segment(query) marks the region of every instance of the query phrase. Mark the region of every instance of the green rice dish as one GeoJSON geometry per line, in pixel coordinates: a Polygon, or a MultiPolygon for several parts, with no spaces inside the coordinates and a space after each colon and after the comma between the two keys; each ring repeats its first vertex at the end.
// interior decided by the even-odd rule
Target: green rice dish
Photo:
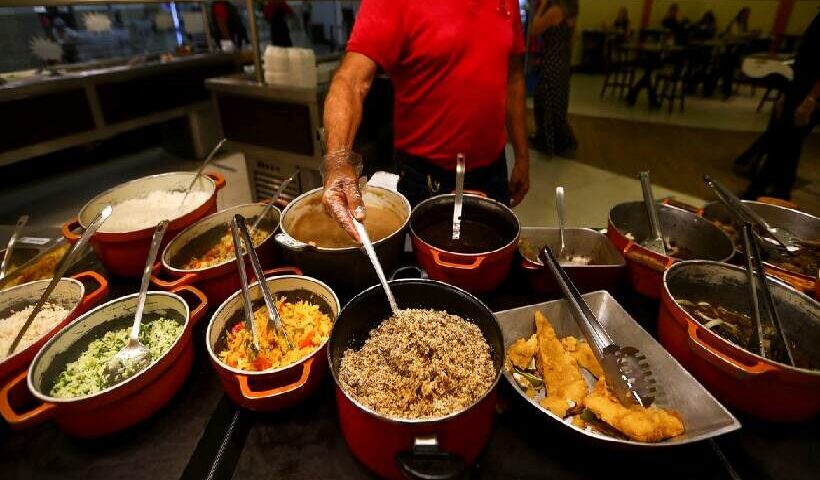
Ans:
{"type": "MultiPolygon", "coordinates": [[[[74,361],[68,363],[63,371],[58,375],[50,392],[51,397],[66,398],[72,398],[94,394],[104,389],[105,385],[103,374],[107,362],[127,345],[130,327],[106,332],[102,337],[92,341],[84,352],[74,361]]],[[[184,326],[174,320],[161,317],[141,325],[139,338],[141,342],[149,349],[151,363],[166,353],[181,335],[184,326]]]]}

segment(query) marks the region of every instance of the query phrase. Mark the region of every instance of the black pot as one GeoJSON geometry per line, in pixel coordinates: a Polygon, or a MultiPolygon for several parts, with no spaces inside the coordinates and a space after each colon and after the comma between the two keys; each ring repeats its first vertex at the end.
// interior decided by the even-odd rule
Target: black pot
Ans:
{"type": "Polygon", "coordinates": [[[501,330],[495,317],[488,307],[475,297],[463,290],[437,281],[417,279],[403,279],[389,282],[400,308],[429,308],[443,310],[470,321],[478,326],[490,347],[496,374],[492,387],[469,408],[440,418],[419,420],[397,420],[383,416],[360,404],[343,392],[338,379],[341,358],[347,348],[360,348],[374,328],[390,316],[391,311],[381,286],[371,287],[353,298],[340,312],[328,342],[328,359],[336,385],[336,397],[341,430],[353,454],[365,465],[383,477],[392,478],[454,478],[462,473],[463,469],[477,458],[491,434],[495,403],[495,389],[502,370],[505,355],[501,330]]]}

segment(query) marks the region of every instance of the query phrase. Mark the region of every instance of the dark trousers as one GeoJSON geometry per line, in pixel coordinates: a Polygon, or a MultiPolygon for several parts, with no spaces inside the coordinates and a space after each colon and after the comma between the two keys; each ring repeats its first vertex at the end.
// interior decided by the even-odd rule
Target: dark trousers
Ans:
{"type": "MultiPolygon", "coordinates": [[[[413,207],[424,200],[436,195],[453,193],[455,186],[455,171],[442,168],[425,159],[398,152],[395,155],[396,171],[399,176],[398,189],[408,200],[413,207]]],[[[473,169],[468,169],[465,176],[465,189],[481,191],[491,198],[508,205],[510,204],[510,196],[505,152],[502,150],[497,159],[489,165],[473,169]]]]}
{"type": "Polygon", "coordinates": [[[768,154],[763,163],[756,173],[743,198],[754,199],[760,196],[768,196],[785,199],[790,199],[792,189],[796,179],[799,161],[804,140],[820,120],[820,115],[816,110],[807,126],[794,126],[794,112],[796,104],[787,100],[781,118],[773,121],[766,135],[768,143],[768,154]]]}

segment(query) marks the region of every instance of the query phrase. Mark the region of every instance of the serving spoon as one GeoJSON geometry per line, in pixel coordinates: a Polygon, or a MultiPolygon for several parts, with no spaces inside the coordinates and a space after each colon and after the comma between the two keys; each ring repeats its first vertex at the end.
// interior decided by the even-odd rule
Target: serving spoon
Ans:
{"type": "Polygon", "coordinates": [[[363,224],[354,218],[353,222],[356,230],[361,240],[364,249],[372,264],[387,297],[393,315],[396,316],[400,314],[400,310],[397,305],[396,301],[380,263],[368,234],[363,224]]]}
{"type": "Polygon", "coordinates": [[[452,230],[452,240],[459,240],[461,232],[461,220],[463,207],[464,185],[464,181],[466,165],[464,154],[460,153],[457,156],[455,193],[452,230]]]}
{"type": "Polygon", "coordinates": [[[639,405],[646,408],[655,401],[659,393],[656,381],[646,357],[636,348],[629,346],[622,347],[614,342],[593,313],[548,246],[544,246],[539,258],[551,271],[561,289],[573,316],[589,343],[605,374],[607,383],[624,406],[639,405]]]}
{"type": "Polygon", "coordinates": [[[300,169],[297,167],[293,174],[282,182],[272,197],[263,209],[250,228],[250,234],[252,235],[261,222],[267,215],[286,188],[300,173],[300,169]]]}
{"type": "Polygon", "coordinates": [[[791,365],[795,366],[793,351],[786,339],[779,316],[770,291],[757,243],[756,236],[751,223],[745,222],[743,228],[743,236],[746,265],[746,271],[750,296],[759,352],[765,358],[774,360],[774,342],[781,342],[785,347],[785,352],[791,365]],[[763,326],[763,314],[764,310],[767,321],[772,328],[774,335],[767,335],[763,326]],[[763,305],[761,310],[761,299],[763,305]]]}
{"type": "Polygon", "coordinates": [[[643,197],[649,221],[650,229],[650,237],[643,240],[640,245],[649,250],[664,256],[667,256],[666,248],[661,229],[654,197],[648,171],[641,171],[639,175],[642,188],[643,197]]]}
{"type": "Polygon", "coordinates": [[[744,222],[750,222],[768,233],[766,240],[770,243],[775,243],[784,249],[789,253],[795,253],[801,249],[799,239],[786,230],[781,228],[774,227],[767,222],[763,217],[743,203],[740,199],[717,180],[708,175],[704,175],[704,180],[707,185],[712,188],[719,198],[739,221],[744,222]]]}
{"type": "Polygon", "coordinates": [[[563,186],[558,186],[555,191],[556,199],[556,207],[559,227],[560,247],[558,257],[559,261],[567,261],[565,238],[565,215],[564,192],[563,186]]]}
{"type": "Polygon", "coordinates": [[[15,226],[12,234],[9,240],[2,260],[2,264],[0,264],[0,280],[6,277],[7,273],[9,270],[13,250],[21,230],[25,225],[29,219],[28,215],[23,215],[18,220],[15,226]]]}
{"type": "Polygon", "coordinates": [[[243,293],[246,322],[246,326],[251,331],[253,338],[253,344],[257,352],[260,350],[259,335],[256,329],[247,275],[241,246],[243,241],[247,253],[266,307],[268,319],[268,325],[272,325],[276,331],[284,340],[289,349],[294,348],[286,333],[273,297],[268,287],[260,262],[253,245],[244,217],[237,213],[233,219],[231,225],[236,264],[238,269],[243,293]]]}
{"type": "Polygon", "coordinates": [[[35,305],[31,313],[10,345],[6,356],[11,356],[31,324],[43,307],[56,286],[60,281],[67,270],[75,261],[78,254],[85,246],[91,237],[110,216],[114,209],[110,205],[106,205],[91,222],[77,242],[65,255],[56,269],[51,280],[38,301],[35,305]]]}
{"type": "Polygon", "coordinates": [[[195,184],[202,175],[205,167],[209,164],[214,157],[216,153],[220,150],[227,140],[226,138],[222,138],[210,152],[203,162],[201,164],[195,174],[193,179],[186,189],[179,208],[181,209],[184,205],[186,199],[195,184]]]}
{"type": "Polygon", "coordinates": [[[140,330],[151,274],[162,239],[169,223],[167,219],[158,223],[154,232],[147,257],[141,281],[133,323],[129,335],[128,343],[107,362],[103,371],[102,378],[106,386],[113,386],[129,378],[143,369],[150,363],[150,351],[139,339],[140,330]]]}

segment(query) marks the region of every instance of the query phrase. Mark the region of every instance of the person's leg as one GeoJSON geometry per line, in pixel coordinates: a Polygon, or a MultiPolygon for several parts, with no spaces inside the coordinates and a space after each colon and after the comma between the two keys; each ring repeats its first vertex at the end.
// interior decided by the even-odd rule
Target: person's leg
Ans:
{"type": "Polygon", "coordinates": [[[779,163],[774,170],[772,179],[770,196],[789,200],[791,197],[791,192],[796,180],[798,167],[804,141],[817,123],[818,116],[816,113],[808,126],[798,127],[792,125],[787,134],[786,139],[783,144],[783,150],[779,157],[779,163]]]}

